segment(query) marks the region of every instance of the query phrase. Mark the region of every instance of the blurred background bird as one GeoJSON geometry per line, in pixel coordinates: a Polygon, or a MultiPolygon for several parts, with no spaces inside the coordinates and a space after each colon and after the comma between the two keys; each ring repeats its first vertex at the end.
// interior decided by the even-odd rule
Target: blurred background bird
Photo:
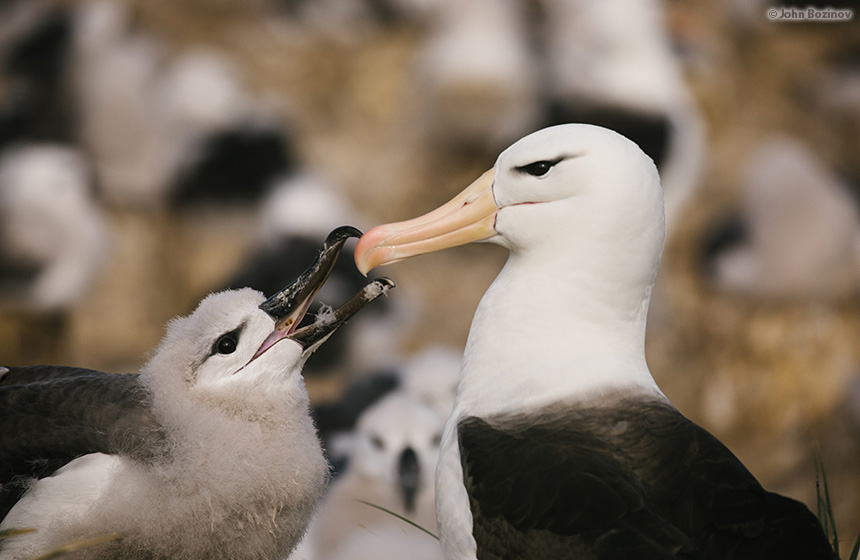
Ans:
{"type": "MultiPolygon", "coordinates": [[[[321,559],[350,556],[352,534],[387,530],[409,535],[424,546],[437,545],[427,534],[409,526],[390,512],[406,518],[431,532],[435,532],[434,475],[445,419],[429,406],[408,395],[399,392],[385,397],[366,410],[358,419],[349,463],[345,473],[332,483],[306,539],[305,555],[321,559]]],[[[393,550],[387,551],[385,540],[380,539],[376,558],[397,558],[393,550]]]]}
{"type": "MultiPolygon", "coordinates": [[[[767,9],[790,2],[578,0],[362,0],[346,3],[329,0],[173,0],[13,0],[0,3],[0,306],[0,364],[64,363],[114,371],[137,371],[162,335],[162,324],[212,290],[279,276],[307,261],[300,247],[320,245],[326,232],[339,225],[367,226],[423,213],[452,197],[461,186],[492,165],[500,147],[548,124],[571,119],[614,127],[637,142],[658,163],[665,189],[669,234],[650,316],[646,353],[659,384],[681,411],[727,444],[767,488],[816,506],[814,454],[824,459],[839,531],[846,540],[860,532],[860,448],[857,377],[860,366],[860,311],[856,275],[860,119],[858,19],[817,23],[769,19],[767,9]],[[23,181],[45,181],[41,197],[23,181]],[[278,251],[277,266],[257,266],[278,251]],[[41,280],[46,300],[34,297],[41,280]]],[[[476,303],[506,257],[503,250],[465,247],[397,265],[397,291],[344,327],[307,365],[311,403],[319,414],[352,402],[332,433],[348,475],[357,419],[367,407],[413,383],[404,372],[434,347],[453,348],[450,366],[431,366],[414,383],[437,379],[441,393],[465,340],[476,303]]],[[[333,303],[359,279],[351,268],[335,271],[321,303],[333,303]]],[[[348,536],[356,554],[374,540],[369,530],[348,536]]],[[[535,294],[544,306],[552,306],[552,294],[535,294]]]]}

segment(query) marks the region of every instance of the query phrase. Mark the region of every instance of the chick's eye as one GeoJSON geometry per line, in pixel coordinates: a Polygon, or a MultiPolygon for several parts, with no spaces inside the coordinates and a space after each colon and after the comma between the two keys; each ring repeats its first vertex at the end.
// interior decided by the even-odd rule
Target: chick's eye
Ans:
{"type": "Polygon", "coordinates": [[[221,336],[215,343],[215,351],[219,354],[231,354],[237,349],[237,342],[235,334],[230,333],[221,336]]]}
{"type": "Polygon", "coordinates": [[[537,177],[545,175],[553,166],[556,162],[548,161],[539,161],[516,168],[519,171],[537,177]]]}

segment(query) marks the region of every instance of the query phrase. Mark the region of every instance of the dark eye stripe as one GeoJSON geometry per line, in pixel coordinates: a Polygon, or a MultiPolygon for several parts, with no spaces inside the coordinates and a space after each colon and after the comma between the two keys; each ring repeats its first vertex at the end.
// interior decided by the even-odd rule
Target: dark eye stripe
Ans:
{"type": "Polygon", "coordinates": [[[550,169],[565,158],[564,157],[560,157],[553,160],[542,160],[521,166],[515,167],[515,170],[520,173],[528,174],[537,177],[545,175],[550,169]]]}

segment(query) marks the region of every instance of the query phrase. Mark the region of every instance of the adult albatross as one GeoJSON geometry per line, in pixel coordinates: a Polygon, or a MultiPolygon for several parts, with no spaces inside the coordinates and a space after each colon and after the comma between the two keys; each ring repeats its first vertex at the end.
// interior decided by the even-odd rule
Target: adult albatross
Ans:
{"type": "Polygon", "coordinates": [[[0,519],[0,529],[35,528],[39,531],[1,541],[0,559],[29,558],[72,540],[117,533],[121,539],[83,552],[85,558],[212,559],[259,559],[285,556],[301,539],[327,479],[327,467],[308,409],[308,396],[300,373],[304,361],[339,325],[393,284],[384,279],[374,280],[349,301],[308,326],[297,328],[312,300],[328,276],[345,241],[360,232],[348,227],[333,231],[311,267],[289,286],[266,300],[260,292],[246,289],[211,294],[188,316],[171,321],[164,340],[140,374],[107,374],[83,369],[46,366],[0,368],[0,519]]]}
{"type": "Polygon", "coordinates": [[[482,299],[473,320],[463,360],[456,401],[444,433],[436,480],[438,526],[443,547],[448,559],[618,558],[655,559],[804,559],[835,558],[813,514],[799,502],[765,491],[738,459],[713,436],[681,415],[657,387],[646,364],[644,350],[646,315],[665,237],[663,198],[654,163],[632,142],[613,131],[591,125],[567,124],[543,129],[516,142],[500,155],[494,167],[446,205],[414,220],[376,227],[360,239],[354,256],[361,271],[409,257],[473,241],[495,242],[510,249],[510,258],[482,299]]]}

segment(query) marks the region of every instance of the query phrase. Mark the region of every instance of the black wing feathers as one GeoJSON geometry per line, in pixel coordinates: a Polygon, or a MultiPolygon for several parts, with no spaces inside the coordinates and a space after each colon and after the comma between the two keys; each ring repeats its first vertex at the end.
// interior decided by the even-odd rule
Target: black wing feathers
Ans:
{"type": "Polygon", "coordinates": [[[61,465],[76,457],[94,452],[134,454],[147,452],[158,433],[158,425],[150,410],[148,392],[140,385],[136,374],[107,374],[84,369],[37,366],[30,368],[11,368],[0,380],[0,484],[15,476],[41,476],[53,465],[61,465]]]}
{"type": "Polygon", "coordinates": [[[479,558],[703,559],[708,558],[807,560],[835,558],[814,516],[800,503],[765,491],[743,465],[715,438],[691,422],[665,402],[627,399],[612,406],[550,412],[537,419],[523,416],[483,419],[472,417],[461,420],[458,429],[465,484],[470,497],[479,558]]]}
{"type": "Polygon", "coordinates": [[[0,377],[0,520],[24,491],[27,478],[46,476],[73,459],[93,452],[118,453],[141,458],[152,454],[162,433],[150,409],[148,392],[139,383],[137,374],[109,374],[77,368],[49,366],[12,367],[0,377]]]}

